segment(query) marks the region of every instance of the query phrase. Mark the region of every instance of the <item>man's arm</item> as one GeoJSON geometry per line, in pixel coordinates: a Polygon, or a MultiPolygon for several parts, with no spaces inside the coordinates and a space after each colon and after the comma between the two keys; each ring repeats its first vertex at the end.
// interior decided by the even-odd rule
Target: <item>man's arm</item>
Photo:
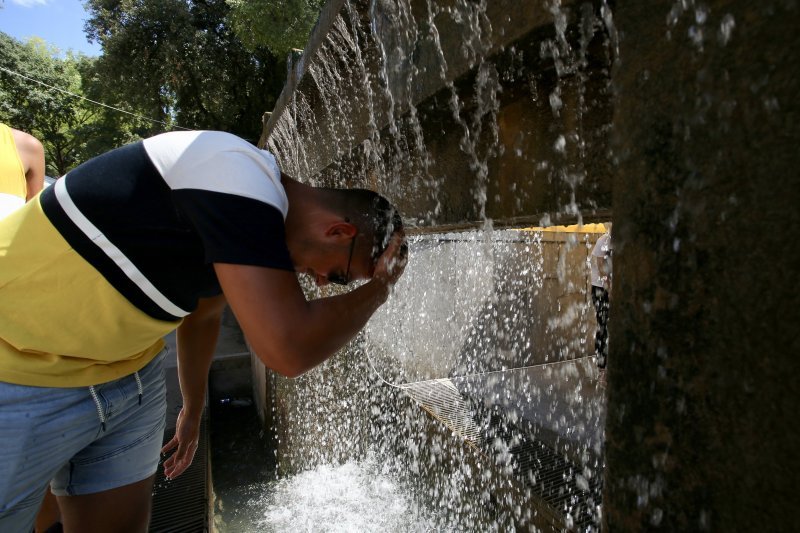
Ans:
{"type": "Polygon", "coordinates": [[[177,330],[177,346],[178,372],[183,405],[177,421],[175,437],[162,448],[163,454],[177,447],[175,453],[164,462],[164,472],[166,477],[173,478],[181,474],[191,463],[198,445],[200,421],[204,406],[208,374],[218,338],[222,312],[226,304],[225,296],[201,299],[196,310],[186,317],[177,330]]]}
{"type": "Polygon", "coordinates": [[[332,356],[360,331],[375,311],[387,298],[391,287],[401,275],[405,265],[405,257],[401,251],[404,236],[397,234],[378,261],[372,279],[363,285],[345,294],[314,300],[307,302],[294,272],[245,265],[215,264],[215,269],[224,293],[253,350],[266,366],[287,377],[296,377],[332,356]]]}
{"type": "Polygon", "coordinates": [[[174,454],[164,462],[164,473],[167,478],[177,477],[190,465],[198,444],[199,428],[206,388],[207,378],[219,331],[221,316],[227,300],[230,304],[251,346],[265,365],[284,375],[292,377],[299,375],[320,363],[335,353],[359,331],[378,307],[385,301],[391,288],[403,272],[406,258],[401,246],[405,239],[398,234],[378,261],[372,280],[351,292],[338,296],[307,302],[294,273],[261,267],[227,264],[214,265],[225,296],[200,300],[197,309],[185,319],[177,331],[179,379],[184,403],[177,424],[175,437],[162,448],[162,454],[177,448],[174,454]]]}
{"type": "Polygon", "coordinates": [[[27,133],[11,128],[12,135],[25,172],[27,193],[26,201],[30,200],[43,188],[45,172],[45,158],[44,149],[40,141],[31,135],[27,133]]]}

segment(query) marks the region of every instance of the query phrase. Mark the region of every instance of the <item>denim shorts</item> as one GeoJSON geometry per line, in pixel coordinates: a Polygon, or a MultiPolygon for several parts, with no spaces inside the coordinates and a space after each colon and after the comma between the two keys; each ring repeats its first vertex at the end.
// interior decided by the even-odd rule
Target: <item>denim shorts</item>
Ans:
{"type": "Polygon", "coordinates": [[[0,382],[0,531],[26,532],[31,530],[48,482],[56,495],[84,495],[116,488],[146,479],[155,473],[158,465],[165,427],[166,391],[163,362],[166,349],[138,373],[92,387],[60,388],[24,386],[0,382]]]}

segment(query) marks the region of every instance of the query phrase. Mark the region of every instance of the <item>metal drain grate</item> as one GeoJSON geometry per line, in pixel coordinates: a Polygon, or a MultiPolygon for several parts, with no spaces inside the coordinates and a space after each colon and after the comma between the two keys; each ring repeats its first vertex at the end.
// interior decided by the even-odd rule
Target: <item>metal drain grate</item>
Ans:
{"type": "Polygon", "coordinates": [[[590,479],[583,478],[582,469],[543,442],[532,438],[531,433],[522,430],[505,418],[502,409],[495,408],[490,415],[479,417],[489,419],[488,426],[479,427],[475,420],[478,412],[484,412],[485,407],[463,396],[449,379],[437,379],[428,381],[405,384],[400,387],[425,410],[466,441],[488,456],[492,456],[495,448],[492,444],[497,437],[506,442],[517,442],[509,450],[512,460],[511,465],[514,476],[551,509],[555,516],[560,516],[566,529],[574,531],[598,531],[598,510],[602,497],[601,476],[594,476],[590,479]]]}
{"type": "MultiPolygon", "coordinates": [[[[208,440],[205,415],[201,424],[199,445],[191,466],[180,476],[174,480],[169,481],[164,478],[163,470],[160,466],[156,477],[153,495],[153,507],[149,533],[196,533],[208,531],[208,512],[209,506],[207,486],[208,474],[208,440]]],[[[165,444],[174,434],[174,429],[165,434],[165,444]]]]}
{"type": "Polygon", "coordinates": [[[514,472],[533,492],[557,511],[569,514],[576,529],[585,530],[597,525],[596,509],[601,499],[601,478],[597,476],[579,482],[581,474],[575,465],[553,450],[542,442],[524,438],[520,445],[511,448],[510,453],[515,458],[514,472]]]}
{"type": "MultiPolygon", "coordinates": [[[[149,533],[203,533],[209,531],[209,453],[208,418],[206,409],[201,420],[199,443],[192,464],[183,474],[174,480],[169,481],[164,478],[163,468],[159,465],[155,481],[152,499],[152,512],[149,533]]],[[[167,393],[167,429],[164,436],[164,444],[174,436],[176,419],[181,407],[181,398],[176,369],[166,369],[167,393]]]]}
{"type": "Polygon", "coordinates": [[[474,445],[481,438],[479,429],[475,423],[471,410],[457,389],[449,379],[438,379],[434,380],[405,384],[399,387],[413,399],[420,404],[423,408],[457,434],[474,445]]]}

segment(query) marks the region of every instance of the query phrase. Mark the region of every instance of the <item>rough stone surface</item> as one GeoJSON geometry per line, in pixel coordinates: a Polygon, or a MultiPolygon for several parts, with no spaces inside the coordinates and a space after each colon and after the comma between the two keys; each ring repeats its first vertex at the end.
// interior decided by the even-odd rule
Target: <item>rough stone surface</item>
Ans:
{"type": "Polygon", "coordinates": [[[796,330],[800,301],[792,283],[800,267],[795,239],[798,227],[800,118],[798,114],[800,34],[797,30],[800,10],[797,2],[720,1],[709,4],[664,1],[619,3],[614,19],[620,32],[620,62],[613,77],[616,92],[614,134],[618,171],[613,185],[615,291],[612,296],[605,514],[609,531],[786,531],[797,503],[794,473],[798,472],[797,388],[799,342],[796,330]]]}

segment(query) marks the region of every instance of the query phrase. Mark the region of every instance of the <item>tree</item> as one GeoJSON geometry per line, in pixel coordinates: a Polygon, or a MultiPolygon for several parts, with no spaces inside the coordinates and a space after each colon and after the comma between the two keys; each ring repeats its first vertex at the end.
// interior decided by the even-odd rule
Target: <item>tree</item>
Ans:
{"type": "Polygon", "coordinates": [[[30,130],[46,122],[61,122],[70,112],[67,103],[70,97],[48,88],[48,86],[60,87],[69,83],[69,77],[62,64],[54,59],[51,51],[41,39],[33,39],[24,44],[0,31],[0,118],[19,129],[30,130]]]}
{"type": "Polygon", "coordinates": [[[135,128],[139,120],[132,117],[118,117],[110,114],[108,109],[82,99],[87,84],[84,78],[93,72],[95,59],[79,54],[68,53],[60,59],[58,50],[48,46],[42,39],[32,39],[24,44],[0,31],[0,120],[15,128],[29,132],[38,138],[45,148],[48,175],[61,176],[82,161],[136,137],[135,128]]]}
{"type": "MultiPolygon", "coordinates": [[[[264,112],[272,109],[284,82],[284,69],[274,55],[263,47],[250,51],[233,32],[227,18],[230,9],[224,0],[88,0],[86,7],[90,17],[86,24],[87,35],[101,44],[103,52],[97,63],[98,73],[104,81],[106,97],[127,101],[147,115],[162,120],[170,125],[196,129],[215,129],[231,132],[253,141],[257,140],[261,131],[261,118],[264,112]]],[[[153,127],[151,133],[164,128],[153,127]]]]}
{"type": "Polygon", "coordinates": [[[292,48],[304,48],[308,40],[310,32],[317,20],[321,9],[326,2],[322,0],[226,0],[231,7],[230,19],[235,32],[250,50],[265,46],[279,57],[285,57],[292,48]]]}

